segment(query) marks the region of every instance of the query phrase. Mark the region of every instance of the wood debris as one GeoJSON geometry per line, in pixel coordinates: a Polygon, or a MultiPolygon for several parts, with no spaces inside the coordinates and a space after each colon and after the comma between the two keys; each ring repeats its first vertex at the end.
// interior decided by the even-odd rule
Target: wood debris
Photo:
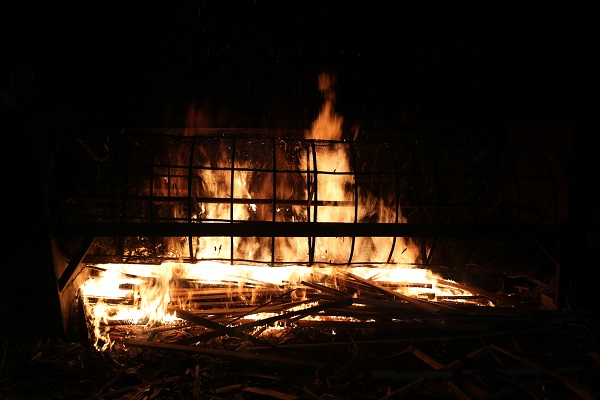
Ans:
{"type": "MultiPolygon", "coordinates": [[[[274,291],[270,301],[259,304],[237,302],[232,308],[216,307],[227,299],[215,297],[205,303],[200,291],[194,293],[198,309],[183,309],[173,303],[170,307],[182,321],[169,325],[152,327],[121,324],[110,324],[111,348],[103,353],[83,346],[90,361],[75,353],[68,357],[56,349],[37,359],[37,365],[49,366],[61,361],[83,374],[86,367],[95,369],[86,386],[45,389],[57,399],[248,399],[422,399],[491,399],[512,398],[599,399],[599,370],[598,343],[591,327],[593,315],[581,312],[536,309],[485,291],[473,290],[477,295],[458,300],[442,298],[437,300],[407,298],[380,284],[348,274],[344,282],[336,287],[304,282],[296,291],[303,291],[303,296],[292,297],[289,291],[274,291]],[[496,302],[496,307],[484,306],[488,301],[496,302]]],[[[2,383],[18,393],[17,380],[2,383]]],[[[220,292],[208,290],[207,298],[220,292]]]]}
{"type": "MultiPolygon", "coordinates": [[[[195,310],[169,307],[186,322],[168,329],[138,330],[117,326],[111,327],[115,343],[112,353],[159,354],[163,357],[192,357],[204,366],[206,379],[195,378],[192,393],[212,399],[244,399],[256,394],[263,398],[288,399],[357,398],[389,399],[403,396],[463,399],[537,395],[551,392],[560,398],[594,398],[598,395],[597,374],[588,372],[599,362],[580,352],[581,328],[591,319],[589,314],[537,309],[505,295],[440,280],[438,284],[459,290],[456,296],[441,296],[435,300],[405,296],[382,284],[347,273],[336,288],[307,281],[293,291],[304,296],[290,297],[291,292],[273,288],[271,301],[261,304],[246,304],[238,298],[233,303],[231,294],[221,289],[194,292],[195,310]],[[230,299],[230,307],[217,307],[230,299]],[[556,343],[570,343],[562,348],[556,348],[556,343]]],[[[260,293],[269,298],[269,290],[263,289],[260,293]]]]}

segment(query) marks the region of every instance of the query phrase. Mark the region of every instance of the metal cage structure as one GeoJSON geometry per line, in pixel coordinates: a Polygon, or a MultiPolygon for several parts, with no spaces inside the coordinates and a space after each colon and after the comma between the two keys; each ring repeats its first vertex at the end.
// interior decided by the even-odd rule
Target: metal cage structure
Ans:
{"type": "Polygon", "coordinates": [[[477,145],[369,140],[318,140],[267,132],[240,131],[176,132],[166,130],[125,132],[100,142],[74,141],[62,149],[48,182],[48,207],[55,268],[59,291],[64,292],[63,308],[69,308],[86,266],[103,263],[159,264],[166,261],[196,262],[208,260],[231,264],[256,263],[275,267],[283,265],[357,265],[394,264],[450,270],[468,265],[483,269],[504,270],[526,265],[526,269],[553,268],[552,262],[537,245],[542,238],[553,237],[559,227],[558,212],[561,206],[556,180],[544,155],[535,149],[477,145]]]}

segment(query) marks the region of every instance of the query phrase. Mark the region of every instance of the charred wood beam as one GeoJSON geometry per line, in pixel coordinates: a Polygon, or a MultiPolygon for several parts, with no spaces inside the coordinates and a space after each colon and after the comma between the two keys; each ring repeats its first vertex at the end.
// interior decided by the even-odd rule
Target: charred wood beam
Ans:
{"type": "Polygon", "coordinates": [[[465,393],[459,386],[459,385],[455,383],[451,380],[447,380],[446,384],[450,393],[452,393],[457,399],[462,400],[471,400],[472,398],[465,393]]]}
{"type": "Polygon", "coordinates": [[[299,398],[293,395],[286,394],[272,389],[255,387],[247,386],[242,389],[243,391],[269,397],[278,399],[283,400],[294,400],[299,398]]]}
{"type": "Polygon", "coordinates": [[[78,272],[81,268],[80,263],[89,249],[93,242],[94,236],[92,235],[86,235],[82,240],[76,252],[72,256],[66,268],[60,276],[57,281],[59,291],[62,291],[69,282],[71,278],[77,275],[76,271],[78,272]]]}
{"type": "MultiPolygon", "coordinates": [[[[494,324],[495,326],[508,325],[516,323],[522,324],[541,323],[549,323],[573,321],[589,322],[585,316],[577,316],[569,312],[559,312],[548,310],[539,310],[548,312],[515,313],[512,316],[510,312],[505,313],[497,312],[452,310],[433,313],[415,308],[413,311],[401,309],[393,310],[394,309],[381,310],[371,309],[361,310],[366,307],[347,309],[329,308],[325,315],[343,317],[349,317],[362,319],[379,318],[390,318],[404,321],[409,320],[415,320],[433,322],[475,324],[494,324]]],[[[478,307],[482,309],[485,307],[478,307]]]]}
{"type": "Polygon", "coordinates": [[[439,362],[432,357],[418,349],[412,345],[408,345],[408,351],[427,364],[434,370],[441,370],[446,368],[445,364],[439,362]]]}
{"type": "MultiPolygon", "coordinates": [[[[547,327],[538,328],[505,330],[494,330],[486,332],[482,332],[463,334],[448,335],[447,331],[440,331],[445,335],[435,335],[438,331],[431,329],[428,331],[430,336],[421,335],[416,337],[410,337],[395,339],[388,338],[379,340],[358,340],[321,343],[306,343],[284,344],[279,345],[279,349],[304,349],[312,351],[312,349],[334,347],[387,346],[403,344],[410,345],[416,343],[449,343],[472,340],[477,341],[492,338],[504,337],[511,334],[516,333],[528,334],[527,333],[535,334],[544,333],[553,329],[547,327]]],[[[256,351],[268,350],[268,347],[255,347],[251,350],[256,351]]]]}
{"type": "Polygon", "coordinates": [[[189,346],[163,343],[149,342],[141,340],[137,340],[125,339],[123,343],[127,346],[151,349],[204,355],[214,357],[219,357],[231,359],[240,359],[244,360],[278,364],[283,364],[310,367],[321,367],[325,364],[307,360],[278,357],[245,352],[241,352],[204,348],[196,346],[189,346]]]}
{"type": "Polygon", "coordinates": [[[353,236],[368,237],[508,237],[552,237],[560,234],[562,230],[558,226],[525,224],[470,224],[448,223],[357,223],[317,222],[239,221],[240,222],[204,223],[143,222],[139,223],[57,223],[50,227],[51,235],[56,237],[65,236],[78,237],[83,236],[106,237],[137,236],[170,237],[196,236],[200,237],[219,236],[248,237],[345,237],[353,236]]]}
{"type": "Polygon", "coordinates": [[[397,398],[396,396],[404,395],[418,388],[422,385],[428,381],[424,378],[419,378],[389,393],[385,396],[378,399],[379,400],[386,400],[390,399],[397,398]]]}
{"type": "Polygon", "coordinates": [[[492,331],[492,327],[488,324],[435,323],[419,321],[375,321],[371,322],[359,321],[320,321],[305,320],[294,322],[294,327],[304,328],[327,329],[368,329],[389,330],[397,330],[403,333],[410,332],[418,332],[427,334],[433,330],[441,332],[457,332],[461,333],[466,332],[488,332],[492,331]]]}

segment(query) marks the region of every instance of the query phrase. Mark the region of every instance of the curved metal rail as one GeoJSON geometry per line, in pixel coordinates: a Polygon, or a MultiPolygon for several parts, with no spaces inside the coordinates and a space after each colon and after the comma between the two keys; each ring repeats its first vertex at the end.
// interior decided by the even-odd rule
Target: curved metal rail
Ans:
{"type": "Polygon", "coordinates": [[[354,141],[331,141],[223,134],[204,135],[140,134],[133,133],[112,139],[102,158],[88,148],[76,146],[62,156],[49,181],[49,197],[52,237],[91,237],[84,259],[89,262],[159,262],[164,260],[246,262],[279,264],[334,265],[400,263],[430,265],[460,258],[461,262],[472,262],[484,238],[536,237],[548,234],[558,225],[557,212],[560,206],[554,177],[542,154],[532,149],[354,141]]]}

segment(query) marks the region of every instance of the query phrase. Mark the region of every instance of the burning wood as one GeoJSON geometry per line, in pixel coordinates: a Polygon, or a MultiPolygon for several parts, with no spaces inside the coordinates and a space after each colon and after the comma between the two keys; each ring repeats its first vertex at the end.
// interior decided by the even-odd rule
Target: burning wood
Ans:
{"type": "MultiPolygon", "coordinates": [[[[390,308],[393,304],[381,304],[381,298],[402,302],[397,305],[401,311],[403,302],[409,306],[402,311],[407,316],[421,313],[437,314],[444,310],[456,310],[456,301],[451,307],[442,305],[449,297],[443,297],[437,302],[417,298],[420,292],[437,290],[433,283],[420,283],[413,285],[402,280],[394,290],[389,281],[383,286],[372,280],[366,279],[350,272],[341,273],[335,268],[329,270],[298,268],[287,271],[289,275],[278,282],[266,282],[266,287],[257,287],[251,278],[249,287],[245,281],[233,282],[229,279],[219,283],[213,278],[210,284],[199,282],[201,286],[187,290],[178,286],[178,280],[166,281],[162,278],[137,279],[135,287],[129,287],[124,293],[118,292],[124,304],[107,303],[95,295],[98,285],[91,285],[94,295],[86,299],[87,314],[95,333],[105,347],[110,342],[104,333],[108,327],[102,329],[101,325],[113,325],[115,321],[125,321],[146,326],[171,322],[182,319],[200,326],[219,331],[223,334],[232,334],[262,326],[272,326],[290,324],[307,317],[316,318],[346,318],[353,321],[394,315],[390,308]],[[144,287],[143,284],[160,283],[157,287],[144,287]],[[379,303],[377,308],[367,306],[374,301],[379,303]],[[250,320],[237,327],[232,324],[250,320]],[[295,274],[297,283],[293,284],[291,278],[295,274]],[[327,286],[335,282],[337,288],[327,286]],[[226,323],[215,322],[217,318],[226,323]],[[314,283],[308,279],[318,279],[314,283]],[[413,297],[402,293],[411,293],[413,297]],[[156,318],[161,315],[164,320],[156,318]]],[[[355,273],[384,276],[385,271],[374,269],[355,269],[355,273]]],[[[474,304],[482,304],[468,292],[463,292],[461,301],[466,304],[468,299],[474,304]]],[[[111,274],[110,284],[120,288],[124,287],[118,276],[111,274]]],[[[173,268],[181,267],[163,265],[159,268],[171,278],[173,268]]],[[[263,267],[260,273],[272,271],[279,275],[277,268],[263,267]]],[[[421,282],[426,271],[407,270],[408,273],[421,272],[421,282]]],[[[254,267],[247,267],[245,271],[248,275],[254,267]]],[[[130,273],[122,279],[132,279],[130,273]]],[[[85,285],[82,292],[86,296],[85,285]]],[[[223,266],[224,274],[228,269],[223,266]]],[[[108,288],[107,293],[113,292],[108,288]]]]}

